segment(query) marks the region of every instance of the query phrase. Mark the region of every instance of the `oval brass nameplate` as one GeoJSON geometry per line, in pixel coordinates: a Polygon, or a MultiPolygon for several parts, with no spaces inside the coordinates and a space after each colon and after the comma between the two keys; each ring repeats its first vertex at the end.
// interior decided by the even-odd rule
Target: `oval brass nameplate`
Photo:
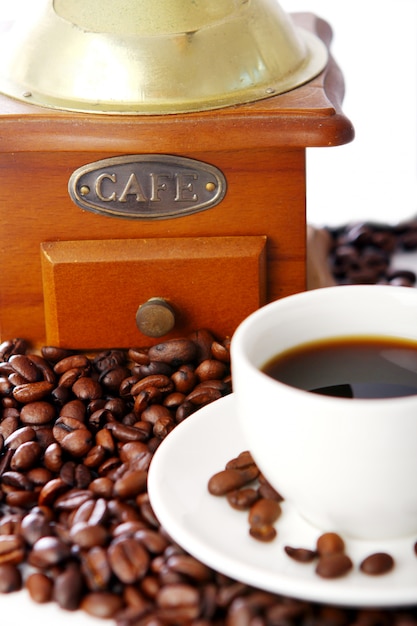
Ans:
{"type": "Polygon", "coordinates": [[[214,207],[224,198],[227,186],[225,177],[220,170],[213,166],[193,159],[168,155],[126,155],[102,160],[82,166],[71,175],[68,187],[70,196],[74,203],[83,209],[108,216],[131,219],[164,219],[181,217],[214,207]]]}

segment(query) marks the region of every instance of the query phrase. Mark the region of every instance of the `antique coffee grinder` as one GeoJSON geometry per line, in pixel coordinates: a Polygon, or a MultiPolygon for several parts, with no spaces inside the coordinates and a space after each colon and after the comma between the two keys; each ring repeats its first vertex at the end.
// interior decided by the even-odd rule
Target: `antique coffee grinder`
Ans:
{"type": "Polygon", "coordinates": [[[0,339],[22,336],[33,343],[85,349],[150,345],[156,337],[171,338],[205,327],[222,337],[230,335],[241,320],[263,303],[306,289],[306,147],[340,145],[353,140],[352,124],[342,113],[343,78],[328,50],[332,33],[327,23],[309,13],[286,15],[275,0],[37,0],[17,22],[1,24],[0,59],[0,227],[1,240],[0,339]]]}

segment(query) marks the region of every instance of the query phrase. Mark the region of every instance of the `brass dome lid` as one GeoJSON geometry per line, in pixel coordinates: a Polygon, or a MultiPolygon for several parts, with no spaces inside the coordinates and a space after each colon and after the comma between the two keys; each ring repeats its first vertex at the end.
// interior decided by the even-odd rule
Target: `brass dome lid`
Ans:
{"type": "Polygon", "coordinates": [[[0,44],[0,91],[8,96],[42,106],[74,111],[114,114],[162,114],[201,111],[255,101],[285,92],[306,83],[322,71],[327,62],[327,49],[321,40],[313,34],[296,26],[275,0],[114,0],[39,0],[3,35],[0,44]]]}

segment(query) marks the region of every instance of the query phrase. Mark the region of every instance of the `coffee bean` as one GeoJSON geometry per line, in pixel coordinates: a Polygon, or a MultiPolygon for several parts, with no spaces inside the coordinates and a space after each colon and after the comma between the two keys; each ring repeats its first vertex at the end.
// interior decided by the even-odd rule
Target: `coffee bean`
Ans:
{"type": "Polygon", "coordinates": [[[41,377],[40,372],[38,368],[35,364],[28,356],[19,354],[17,355],[12,355],[8,362],[12,367],[14,371],[20,375],[27,383],[39,381],[41,377]]]}
{"type": "Polygon", "coordinates": [[[90,450],[93,444],[93,438],[91,432],[87,428],[83,429],[78,429],[65,435],[62,439],[61,446],[66,452],[77,458],[85,456],[90,450]]]}
{"type": "Polygon", "coordinates": [[[70,537],[73,543],[80,547],[82,549],[89,549],[96,546],[103,546],[107,543],[108,533],[104,526],[98,525],[92,525],[86,522],[80,522],[73,524],[70,530],[70,537]]]}
{"type": "Polygon", "coordinates": [[[71,555],[71,550],[69,546],[57,537],[53,536],[43,536],[36,541],[33,545],[29,555],[28,561],[30,565],[43,569],[65,562],[71,555]]]}
{"type": "Polygon", "coordinates": [[[16,372],[13,371],[9,374],[8,379],[9,383],[10,383],[15,387],[21,386],[26,384],[27,382],[26,378],[25,378],[20,374],[16,372]]]}
{"type": "Polygon", "coordinates": [[[39,460],[42,453],[42,449],[38,442],[34,441],[29,441],[19,445],[15,451],[10,464],[11,470],[23,472],[27,471],[35,465],[39,460]]]}
{"type": "Polygon", "coordinates": [[[73,488],[68,490],[67,490],[55,500],[54,505],[55,510],[60,511],[73,511],[81,506],[87,502],[91,502],[92,496],[90,489],[81,489],[73,488]]]}
{"type": "Polygon", "coordinates": [[[35,489],[38,487],[42,487],[52,479],[53,475],[47,468],[38,466],[33,468],[29,469],[26,474],[28,478],[33,484],[35,489]]]}
{"type": "Polygon", "coordinates": [[[85,376],[87,372],[84,368],[79,367],[77,368],[72,368],[64,372],[60,377],[58,383],[58,388],[67,390],[68,389],[72,390],[73,386],[79,378],[85,376]]]}
{"type": "Polygon", "coordinates": [[[329,553],[320,556],[315,570],[318,575],[323,578],[337,578],[345,575],[353,568],[353,564],[349,556],[341,552],[335,552],[329,553]]]}
{"type": "Polygon", "coordinates": [[[210,580],[211,576],[211,570],[195,558],[186,554],[174,554],[167,559],[166,566],[171,570],[184,575],[193,580],[203,582],[210,580]]]}
{"type": "Polygon", "coordinates": [[[113,575],[113,573],[108,560],[107,549],[97,546],[85,551],[81,551],[81,568],[88,590],[93,591],[106,590],[113,575]]]}
{"type": "Polygon", "coordinates": [[[20,419],[23,424],[32,425],[48,424],[54,419],[56,411],[53,405],[45,401],[34,402],[28,403],[22,407],[20,414],[20,419]]]}
{"type": "Polygon", "coordinates": [[[341,536],[334,532],[323,533],[317,540],[316,545],[316,550],[320,556],[330,554],[339,553],[344,551],[345,547],[344,541],[341,536]]]}
{"type": "Polygon", "coordinates": [[[135,461],[135,468],[144,470],[148,469],[153,455],[149,451],[148,447],[145,443],[138,441],[124,443],[119,449],[120,461],[130,463],[135,461]]]}
{"type": "Polygon", "coordinates": [[[309,563],[313,561],[317,556],[317,552],[314,550],[303,548],[297,548],[289,546],[285,546],[284,549],[286,554],[296,561],[303,563],[309,563]]]}
{"type": "Polygon", "coordinates": [[[87,613],[92,616],[105,619],[112,618],[123,606],[123,601],[119,594],[110,592],[105,592],[95,591],[97,592],[92,592],[85,595],[81,603],[81,608],[87,613]]]}
{"type": "Polygon", "coordinates": [[[227,499],[230,505],[234,508],[238,510],[248,510],[259,498],[257,490],[252,488],[244,488],[231,491],[226,494],[227,499]]]}
{"type": "Polygon", "coordinates": [[[269,542],[274,540],[277,535],[277,531],[273,524],[267,523],[262,524],[254,524],[250,525],[249,532],[250,536],[251,536],[259,541],[265,542],[269,542]]]}
{"type": "Polygon", "coordinates": [[[79,608],[84,589],[80,566],[77,564],[72,562],[67,565],[64,571],[60,572],[56,577],[54,581],[53,592],[53,598],[57,603],[60,608],[67,610],[73,611],[79,608]]]}
{"type": "Polygon", "coordinates": [[[115,439],[124,443],[131,441],[146,441],[149,436],[149,432],[146,432],[144,428],[137,428],[134,426],[128,426],[124,424],[117,422],[112,422],[107,424],[106,423],[106,428],[110,431],[115,439]]]}
{"type": "Polygon", "coordinates": [[[211,353],[214,359],[215,359],[226,364],[230,364],[230,349],[225,345],[217,341],[214,341],[211,346],[211,353]]]}
{"type": "Polygon", "coordinates": [[[50,363],[55,363],[73,354],[73,350],[70,350],[53,346],[41,346],[41,352],[42,356],[50,363]]]}
{"type": "Polygon", "coordinates": [[[190,402],[195,405],[199,407],[203,406],[221,398],[223,394],[221,389],[208,385],[206,380],[205,382],[198,384],[186,397],[186,401],[190,402]]]}
{"type": "Polygon", "coordinates": [[[126,354],[121,350],[117,350],[114,349],[101,352],[94,357],[93,362],[94,367],[100,372],[105,372],[118,367],[124,365],[126,361],[126,354]]]}
{"type": "Polygon", "coordinates": [[[174,386],[172,380],[167,376],[163,374],[153,374],[145,377],[135,383],[132,387],[130,391],[132,396],[136,396],[143,392],[154,388],[158,390],[159,393],[169,393],[173,390],[174,386]]]}
{"type": "Polygon", "coordinates": [[[28,425],[24,427],[18,428],[12,432],[9,436],[5,438],[4,445],[10,450],[16,450],[22,443],[33,441],[36,437],[36,433],[34,429],[28,425]]]}
{"type": "Polygon", "coordinates": [[[22,588],[22,575],[19,569],[16,565],[5,563],[0,562],[0,593],[9,593],[13,592],[18,591],[22,588]]]}
{"type": "Polygon", "coordinates": [[[45,358],[37,354],[30,354],[30,360],[35,364],[38,369],[40,374],[40,378],[54,384],[56,383],[56,377],[52,367],[45,358]]]}
{"type": "Polygon", "coordinates": [[[108,552],[109,562],[112,570],[121,582],[129,584],[139,581],[144,576],[148,569],[150,560],[148,554],[141,544],[133,538],[117,538],[109,545],[108,552]]]}
{"type": "Polygon", "coordinates": [[[184,623],[198,617],[200,609],[200,600],[198,590],[190,585],[184,584],[173,584],[162,587],[158,592],[156,598],[156,602],[158,606],[166,611],[170,610],[171,619],[174,618],[173,621],[179,623],[184,623]]]}
{"type": "Polygon", "coordinates": [[[225,364],[217,360],[209,358],[201,362],[196,369],[195,372],[200,381],[213,380],[217,380],[222,378],[226,375],[227,369],[225,364]]]}
{"type": "Polygon", "coordinates": [[[115,441],[111,433],[110,429],[102,428],[96,433],[95,438],[96,444],[104,449],[108,453],[112,454],[116,451],[116,446],[115,441]]]}
{"type": "Polygon", "coordinates": [[[154,361],[150,361],[149,363],[136,366],[132,368],[132,373],[138,376],[139,379],[141,379],[151,375],[161,374],[170,377],[173,373],[173,367],[166,363],[154,361]]]}
{"type": "Polygon", "coordinates": [[[226,469],[242,469],[251,466],[255,465],[255,463],[251,453],[247,450],[240,453],[237,457],[232,459],[226,463],[226,469]]]}
{"type": "Polygon", "coordinates": [[[176,411],[175,416],[175,420],[178,424],[184,420],[197,410],[198,407],[190,401],[184,400],[184,402],[180,405],[176,411]]]}
{"type": "Polygon", "coordinates": [[[141,364],[149,364],[150,360],[148,353],[148,348],[128,348],[128,358],[135,363],[141,364]]]}
{"type": "Polygon", "coordinates": [[[59,472],[63,464],[62,451],[62,447],[56,442],[52,442],[46,449],[44,453],[44,463],[47,469],[51,470],[53,472],[59,472]]]}
{"type": "Polygon", "coordinates": [[[0,535],[0,564],[4,564],[17,565],[23,562],[25,555],[25,547],[23,539],[20,535],[12,534],[14,535],[0,535]]]}
{"type": "Polygon", "coordinates": [[[394,565],[394,561],[393,557],[389,554],[383,552],[379,552],[370,555],[363,560],[360,564],[360,570],[365,573],[371,575],[377,575],[384,574],[388,572],[393,569],[394,565]]]}
{"type": "Polygon", "coordinates": [[[196,343],[191,340],[185,339],[173,339],[153,346],[149,348],[148,354],[150,361],[163,362],[168,364],[177,369],[180,365],[193,362],[197,356],[197,348],[196,343]]]}
{"type": "Polygon", "coordinates": [[[72,354],[64,357],[57,362],[54,367],[54,372],[59,375],[71,369],[78,368],[82,368],[89,372],[90,368],[90,362],[87,356],[80,354],[72,354]]]}
{"type": "Polygon", "coordinates": [[[170,410],[165,406],[161,404],[152,404],[142,411],[141,418],[142,423],[152,424],[155,425],[159,421],[164,421],[170,420],[174,421],[172,418],[172,414],[170,410]]]}
{"type": "Polygon", "coordinates": [[[28,346],[27,342],[22,338],[16,338],[4,341],[0,345],[0,358],[6,362],[12,355],[17,354],[25,354],[27,350],[28,346]]]}
{"type": "Polygon", "coordinates": [[[86,419],[86,413],[87,413],[85,405],[81,400],[77,399],[75,400],[70,400],[63,405],[59,413],[59,417],[71,417],[81,422],[85,423],[86,419]]]}
{"type": "Polygon", "coordinates": [[[153,428],[153,432],[154,436],[161,440],[165,438],[175,427],[175,422],[173,418],[169,416],[161,417],[155,422],[153,428]]]}
{"type": "Polygon", "coordinates": [[[266,481],[262,479],[262,474],[259,477],[259,482],[258,493],[259,497],[269,499],[275,500],[278,502],[282,502],[283,498],[280,493],[276,490],[266,481]]]}
{"type": "Polygon", "coordinates": [[[102,389],[99,382],[89,377],[83,376],[76,380],[72,386],[72,391],[76,397],[84,401],[90,401],[101,397],[102,393],[102,389]]]}
{"type": "Polygon", "coordinates": [[[279,517],[281,513],[281,508],[279,503],[275,500],[263,499],[259,499],[254,503],[250,509],[248,518],[250,526],[261,526],[265,524],[273,524],[279,517]]]}
{"type": "Polygon", "coordinates": [[[59,496],[64,492],[68,491],[68,487],[65,482],[58,478],[50,480],[47,484],[45,484],[42,488],[38,496],[38,504],[41,506],[52,506],[59,496]]]}
{"type": "Polygon", "coordinates": [[[140,493],[142,493],[146,490],[147,480],[147,471],[143,470],[129,470],[121,476],[114,484],[113,493],[114,497],[124,500],[135,497],[140,493]]]}
{"type": "Polygon", "coordinates": [[[195,367],[189,364],[185,364],[181,366],[172,374],[171,379],[173,381],[176,391],[181,393],[186,394],[190,393],[195,386],[199,380],[195,372],[195,367]]]}
{"type": "Polygon", "coordinates": [[[33,510],[23,517],[21,524],[21,533],[26,543],[32,546],[39,538],[51,535],[51,530],[52,532],[50,521],[41,510],[33,510]]]}
{"type": "Polygon", "coordinates": [[[11,470],[3,473],[1,477],[1,482],[4,490],[8,486],[14,489],[20,489],[29,491],[33,489],[33,484],[26,475],[20,472],[11,470]]]}
{"type": "MultiPolygon", "coordinates": [[[[148,528],[143,528],[135,529],[135,525],[132,523],[128,525],[131,527],[131,532],[139,543],[144,546],[149,553],[156,554],[160,554],[164,552],[169,545],[169,540],[159,532],[148,528]]],[[[127,530],[123,531],[121,525],[118,532],[129,532],[127,530]]]]}
{"type": "Polygon", "coordinates": [[[100,477],[95,479],[90,483],[89,488],[96,497],[101,498],[110,499],[113,493],[113,487],[114,483],[110,478],[104,477],[100,477]]]}
{"type": "Polygon", "coordinates": [[[23,404],[35,402],[41,400],[49,395],[54,388],[54,384],[46,381],[39,381],[36,382],[21,384],[17,386],[13,389],[13,396],[15,400],[23,404]]]}
{"type": "Polygon", "coordinates": [[[244,486],[256,479],[259,474],[259,470],[254,466],[249,466],[249,467],[241,470],[233,469],[226,469],[217,473],[210,478],[208,485],[208,489],[211,494],[219,496],[244,486]]]}
{"type": "Polygon", "coordinates": [[[134,414],[138,419],[142,419],[142,414],[147,407],[151,404],[156,402],[157,403],[161,402],[163,395],[161,391],[156,387],[150,387],[145,390],[140,391],[137,395],[134,396],[135,399],[133,408],[134,414]]]}
{"type": "Polygon", "coordinates": [[[45,574],[40,572],[35,572],[28,575],[25,585],[32,600],[38,603],[46,603],[51,601],[53,596],[53,582],[51,578],[45,574]]]}
{"type": "Polygon", "coordinates": [[[92,475],[90,471],[84,464],[73,461],[66,461],[61,467],[59,471],[59,477],[68,485],[72,487],[76,487],[80,489],[87,489],[92,479],[92,475]]]}

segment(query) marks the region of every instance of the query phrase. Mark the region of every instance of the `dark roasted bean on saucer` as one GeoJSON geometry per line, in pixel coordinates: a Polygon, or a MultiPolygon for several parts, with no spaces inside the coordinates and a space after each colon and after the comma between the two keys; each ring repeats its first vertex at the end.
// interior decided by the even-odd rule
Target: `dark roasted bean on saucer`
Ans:
{"type": "Polygon", "coordinates": [[[349,556],[340,551],[335,553],[330,553],[320,556],[315,570],[318,575],[323,578],[337,578],[345,575],[353,568],[353,564],[349,556]]]}
{"type": "Polygon", "coordinates": [[[262,473],[259,476],[259,483],[258,492],[261,497],[275,500],[278,502],[282,502],[284,499],[280,493],[266,480],[262,473]]]}
{"type": "Polygon", "coordinates": [[[303,548],[297,548],[289,546],[285,546],[284,549],[285,553],[293,559],[301,563],[310,563],[317,558],[317,552],[314,550],[303,548]]]}
{"type": "Polygon", "coordinates": [[[237,489],[227,493],[226,497],[228,502],[230,506],[238,510],[248,510],[259,498],[257,490],[253,488],[243,488],[241,489],[237,489]]]}
{"type": "Polygon", "coordinates": [[[334,532],[326,532],[319,536],[316,543],[316,550],[320,556],[324,555],[344,552],[345,544],[343,538],[338,534],[334,532]]]}
{"type": "Polygon", "coordinates": [[[237,489],[246,485],[257,478],[259,471],[255,466],[250,466],[244,470],[228,469],[222,470],[211,477],[208,484],[208,489],[211,494],[219,496],[227,494],[230,491],[237,489]]]}
{"type": "Polygon", "coordinates": [[[392,570],[394,566],[394,559],[390,554],[382,552],[378,552],[370,555],[363,560],[360,564],[360,570],[366,574],[373,575],[379,575],[384,574],[392,570]]]}
{"type": "Polygon", "coordinates": [[[281,508],[279,503],[275,500],[273,500],[262,498],[255,502],[250,509],[248,519],[250,526],[254,526],[268,524],[273,524],[279,517],[281,513],[281,508]]]}
{"type": "Polygon", "coordinates": [[[255,465],[254,459],[249,451],[243,451],[236,457],[227,462],[226,469],[242,469],[247,467],[251,465],[255,465]]]}
{"type": "Polygon", "coordinates": [[[260,541],[265,542],[269,542],[275,539],[277,535],[277,531],[273,524],[266,523],[264,524],[256,524],[250,525],[249,530],[249,534],[254,538],[260,541]]]}

